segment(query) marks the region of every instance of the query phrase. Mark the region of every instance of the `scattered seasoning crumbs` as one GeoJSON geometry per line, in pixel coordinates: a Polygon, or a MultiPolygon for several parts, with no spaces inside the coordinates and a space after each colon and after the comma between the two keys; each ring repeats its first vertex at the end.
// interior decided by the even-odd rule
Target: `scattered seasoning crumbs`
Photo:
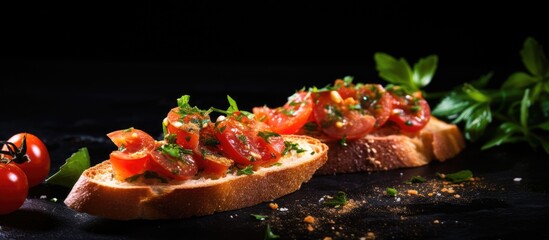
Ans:
{"type": "Polygon", "coordinates": [[[288,208],[280,208],[279,211],[283,212],[288,211],[288,208]]]}
{"type": "Polygon", "coordinates": [[[414,176],[410,179],[403,182],[407,184],[418,183],[422,183],[426,182],[426,179],[421,176],[414,176]]]}
{"type": "Polygon", "coordinates": [[[276,203],[269,203],[269,207],[274,210],[278,209],[278,204],[276,203]]]}
{"type": "Polygon", "coordinates": [[[314,227],[310,224],[307,224],[307,229],[309,232],[313,232],[314,231],[314,227]]]}
{"type": "Polygon", "coordinates": [[[323,240],[332,240],[332,237],[324,237],[323,240]]]}
{"type": "Polygon", "coordinates": [[[411,190],[407,190],[407,193],[410,195],[418,195],[418,191],[417,190],[409,189],[411,190]]]}
{"type": "Polygon", "coordinates": [[[346,204],[347,204],[347,198],[345,192],[339,191],[336,195],[332,197],[330,196],[326,196],[326,199],[322,202],[324,205],[328,205],[333,207],[336,208],[343,206],[346,204]]]}
{"type": "Polygon", "coordinates": [[[438,177],[449,181],[453,183],[458,183],[466,181],[471,181],[469,180],[473,179],[473,175],[472,171],[468,170],[464,170],[453,173],[447,174],[443,174],[437,173],[437,175],[438,177]]]}
{"type": "Polygon", "coordinates": [[[268,216],[264,215],[255,214],[251,214],[251,216],[255,218],[256,220],[260,220],[261,221],[265,220],[268,216]]]}
{"type": "Polygon", "coordinates": [[[520,182],[522,179],[523,178],[517,177],[512,180],[515,182],[520,182]]]}
{"type": "Polygon", "coordinates": [[[46,199],[48,197],[46,195],[42,195],[41,194],[40,199],[46,199]]]}
{"type": "Polygon", "coordinates": [[[439,224],[441,222],[437,219],[436,219],[432,222],[435,224],[439,224]]]}
{"type": "Polygon", "coordinates": [[[51,198],[50,201],[53,202],[57,202],[58,200],[58,199],[54,197],[55,198],[51,198]]]}
{"type": "Polygon", "coordinates": [[[306,223],[312,224],[313,222],[314,224],[315,218],[309,215],[305,217],[303,221],[306,223]]]}
{"type": "Polygon", "coordinates": [[[368,232],[365,239],[368,240],[375,240],[375,234],[372,232],[368,232]]]}

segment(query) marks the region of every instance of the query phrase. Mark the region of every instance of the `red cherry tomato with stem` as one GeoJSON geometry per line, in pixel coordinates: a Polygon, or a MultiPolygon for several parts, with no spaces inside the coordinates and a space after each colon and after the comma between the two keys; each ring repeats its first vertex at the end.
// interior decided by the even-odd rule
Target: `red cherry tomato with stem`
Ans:
{"type": "Polygon", "coordinates": [[[20,149],[24,136],[26,136],[26,153],[30,161],[18,164],[13,162],[10,164],[15,164],[26,174],[28,181],[28,186],[31,187],[35,186],[43,182],[48,177],[50,170],[51,162],[49,152],[42,140],[35,135],[28,133],[18,133],[9,138],[7,141],[13,143],[20,149]]]}

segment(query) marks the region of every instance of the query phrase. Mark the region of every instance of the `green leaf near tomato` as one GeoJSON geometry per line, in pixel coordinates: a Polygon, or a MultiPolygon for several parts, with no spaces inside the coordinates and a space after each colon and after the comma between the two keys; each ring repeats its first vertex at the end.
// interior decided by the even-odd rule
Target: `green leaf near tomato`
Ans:
{"type": "Polygon", "coordinates": [[[88,150],[84,147],[85,148],[80,148],[77,152],[73,153],[60,168],[58,172],[46,179],[46,183],[50,184],[54,184],[64,186],[71,188],[76,182],[84,170],[90,167],[90,158],[88,150]]]}

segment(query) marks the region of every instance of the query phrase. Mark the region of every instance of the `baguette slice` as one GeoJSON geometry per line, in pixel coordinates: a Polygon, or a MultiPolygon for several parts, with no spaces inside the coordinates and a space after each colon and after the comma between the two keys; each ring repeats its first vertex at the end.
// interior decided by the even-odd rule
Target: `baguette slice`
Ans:
{"type": "Polygon", "coordinates": [[[261,168],[250,175],[243,175],[229,174],[225,177],[217,179],[208,179],[202,178],[183,181],[172,181],[168,183],[131,183],[119,181],[113,178],[111,163],[107,160],[84,171],[77,182],[71,190],[64,202],[69,207],[77,211],[111,219],[125,220],[134,219],[172,219],[214,214],[212,213],[242,208],[273,200],[297,190],[313,176],[314,172],[326,162],[328,149],[327,145],[312,137],[293,135],[285,135],[284,140],[299,144],[300,148],[306,151],[301,153],[291,151],[279,160],[280,165],[261,168]]]}
{"type": "Polygon", "coordinates": [[[347,146],[342,146],[339,141],[321,140],[329,146],[328,159],[327,163],[320,168],[316,173],[320,175],[357,172],[380,171],[401,168],[417,167],[426,165],[435,159],[442,162],[455,156],[461,152],[465,147],[465,141],[458,127],[454,124],[449,124],[432,116],[427,126],[419,132],[415,134],[404,134],[388,127],[380,129],[360,139],[352,141],[347,141],[347,146]]]}

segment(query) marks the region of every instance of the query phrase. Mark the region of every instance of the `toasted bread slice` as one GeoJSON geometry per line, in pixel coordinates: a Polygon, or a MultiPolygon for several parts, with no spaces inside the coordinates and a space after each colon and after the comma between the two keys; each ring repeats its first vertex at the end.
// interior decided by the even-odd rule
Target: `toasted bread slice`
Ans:
{"type": "Polygon", "coordinates": [[[111,163],[107,160],[84,171],[81,176],[64,201],[67,206],[77,211],[112,219],[124,220],[131,219],[171,219],[212,214],[218,212],[242,208],[273,200],[297,190],[313,176],[314,172],[326,162],[328,149],[327,145],[312,137],[293,135],[286,135],[283,140],[298,144],[305,152],[290,151],[279,160],[279,164],[261,168],[250,175],[239,175],[232,173],[217,179],[201,178],[182,181],[172,181],[167,183],[131,182],[120,181],[113,178],[111,163]]]}
{"type": "Polygon", "coordinates": [[[414,134],[405,134],[388,127],[380,129],[362,138],[352,141],[347,141],[345,147],[338,141],[322,140],[329,146],[328,161],[315,173],[320,175],[342,173],[376,171],[423,166],[435,159],[439,161],[444,161],[457,155],[464,149],[465,145],[464,139],[458,127],[454,124],[449,124],[432,116],[427,126],[419,132],[414,134]]]}

